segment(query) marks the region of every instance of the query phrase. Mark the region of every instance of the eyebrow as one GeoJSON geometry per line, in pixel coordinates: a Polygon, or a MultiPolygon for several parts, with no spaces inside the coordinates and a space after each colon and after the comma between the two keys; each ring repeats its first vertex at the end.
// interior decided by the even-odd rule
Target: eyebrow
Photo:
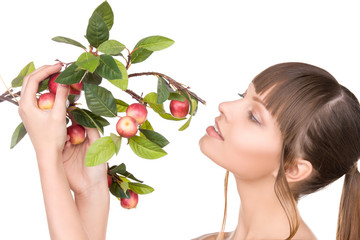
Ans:
{"type": "Polygon", "coordinates": [[[253,100],[261,104],[265,107],[265,103],[259,98],[257,96],[253,96],[253,100]]]}

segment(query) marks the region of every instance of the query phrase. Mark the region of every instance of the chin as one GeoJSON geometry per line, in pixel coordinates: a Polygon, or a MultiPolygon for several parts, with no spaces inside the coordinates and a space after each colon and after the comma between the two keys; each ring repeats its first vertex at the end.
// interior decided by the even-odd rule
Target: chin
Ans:
{"type": "Polygon", "coordinates": [[[223,163],[221,160],[223,158],[219,157],[216,157],[216,154],[219,154],[220,150],[219,149],[217,150],[216,146],[213,145],[211,140],[212,140],[208,135],[204,135],[199,141],[199,146],[202,153],[211,160],[218,165],[223,168],[224,168],[223,163]]]}

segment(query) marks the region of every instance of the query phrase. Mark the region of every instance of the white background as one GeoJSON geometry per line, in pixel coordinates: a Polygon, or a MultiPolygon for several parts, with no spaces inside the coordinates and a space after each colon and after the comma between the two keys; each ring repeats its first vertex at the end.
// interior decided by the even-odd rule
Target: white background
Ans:
{"type": "MultiPolygon", "coordinates": [[[[183,123],[166,121],[150,113],[149,118],[156,130],[166,136],[171,143],[166,149],[168,156],[157,160],[147,160],[136,157],[124,141],[119,156],[111,160],[110,164],[126,163],[129,171],[156,189],[153,194],[141,196],[137,209],[129,211],[121,208],[117,199],[112,196],[107,239],[189,239],[203,234],[220,230],[223,210],[223,180],[225,171],[203,156],[198,147],[198,141],[208,125],[213,125],[214,119],[219,113],[217,109],[219,102],[237,99],[237,93],[244,91],[254,76],[264,69],[274,64],[287,61],[298,61],[310,63],[326,69],[360,98],[359,77],[360,36],[359,31],[360,15],[355,1],[236,1],[188,0],[177,1],[155,0],[122,1],[110,0],[116,20],[109,36],[123,43],[130,49],[142,38],[153,35],[162,35],[175,40],[175,44],[168,49],[154,53],[146,62],[131,66],[129,73],[144,71],[156,71],[164,73],[185,84],[207,101],[207,106],[201,106],[190,127],[184,132],[176,131],[183,123]]],[[[53,64],[57,58],[65,62],[74,61],[83,51],[79,48],[51,41],[52,37],[60,35],[72,38],[86,44],[85,33],[88,19],[94,9],[103,1],[97,0],[78,1],[70,0],[55,1],[43,0],[21,1],[0,1],[0,73],[8,86],[24,65],[34,60],[36,67],[46,64],[53,64]]],[[[0,106],[1,117],[0,154],[0,239],[49,239],[46,219],[35,156],[29,137],[25,137],[13,150],[9,149],[12,133],[20,121],[16,106],[4,101],[0,106]]],[[[325,189],[302,199],[299,204],[301,215],[312,229],[319,239],[335,239],[337,215],[342,184],[341,179],[325,189]]],[[[239,200],[232,177],[229,184],[229,209],[227,231],[232,231],[236,226],[239,200]]],[[[156,90],[156,79],[152,77],[130,79],[129,88],[146,93],[156,90]]],[[[118,90],[114,95],[128,102],[133,101],[118,90]]],[[[106,128],[105,136],[115,131],[115,123],[111,118],[112,126],[106,128]]],[[[5,87],[0,85],[0,93],[5,92],[5,87]]]]}

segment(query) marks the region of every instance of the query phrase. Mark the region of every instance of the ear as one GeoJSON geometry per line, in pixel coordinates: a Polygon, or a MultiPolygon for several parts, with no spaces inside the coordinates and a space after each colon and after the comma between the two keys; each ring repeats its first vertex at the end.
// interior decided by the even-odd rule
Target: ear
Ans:
{"type": "Polygon", "coordinates": [[[288,168],[285,173],[287,180],[289,183],[294,182],[299,182],[305,179],[311,174],[312,170],[312,165],[309,161],[302,159],[296,159],[294,165],[288,168]]]}

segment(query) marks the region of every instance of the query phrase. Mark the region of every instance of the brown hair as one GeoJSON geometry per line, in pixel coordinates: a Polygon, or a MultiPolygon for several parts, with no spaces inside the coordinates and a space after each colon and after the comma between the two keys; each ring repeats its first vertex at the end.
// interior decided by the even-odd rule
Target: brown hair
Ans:
{"type": "MultiPolygon", "coordinates": [[[[337,235],[336,240],[360,239],[360,174],[357,168],[357,162],[360,157],[360,105],[355,96],[347,89],[338,83],[334,77],[323,69],[305,63],[282,63],[270,67],[255,77],[253,81],[257,94],[265,94],[265,103],[268,110],[276,119],[281,131],[283,140],[282,157],[274,188],[276,194],[288,218],[290,234],[287,239],[291,239],[296,233],[300,224],[300,218],[297,207],[297,201],[302,196],[317,191],[345,175],[344,183],[339,212],[337,235]],[[312,163],[313,169],[311,175],[305,180],[290,187],[286,179],[285,173],[287,168],[292,165],[297,157],[307,160],[312,163]]],[[[223,222],[222,232],[225,227],[223,222]]]]}

